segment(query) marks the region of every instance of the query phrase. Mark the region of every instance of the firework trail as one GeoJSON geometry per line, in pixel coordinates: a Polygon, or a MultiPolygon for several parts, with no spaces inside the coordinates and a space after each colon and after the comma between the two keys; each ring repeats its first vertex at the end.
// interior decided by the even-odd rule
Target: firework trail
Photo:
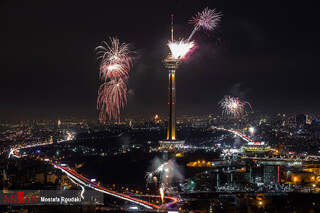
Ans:
{"type": "Polygon", "coordinates": [[[120,121],[120,109],[125,107],[124,106],[126,105],[127,101],[127,87],[122,78],[118,79],[113,79],[107,82],[103,83],[100,87],[98,92],[97,107],[100,111],[99,115],[99,119],[101,122],[106,120],[108,114],[108,119],[110,120],[113,118],[118,121],[120,121]]]}
{"type": "Polygon", "coordinates": [[[169,41],[169,43],[167,44],[171,52],[173,57],[176,59],[183,59],[190,51],[195,45],[194,41],[190,42],[183,39],[181,39],[177,41],[169,41]]]}
{"type": "Polygon", "coordinates": [[[198,12],[190,21],[189,19],[189,23],[194,25],[194,29],[190,35],[188,39],[189,42],[195,32],[202,28],[202,29],[210,31],[216,28],[219,24],[221,20],[221,16],[222,16],[221,12],[216,12],[216,10],[214,9],[209,9],[207,6],[202,12],[198,12]]]}
{"type": "Polygon", "coordinates": [[[129,48],[129,44],[124,43],[120,45],[119,39],[109,37],[111,45],[103,41],[101,46],[96,47],[97,55],[97,59],[101,59],[100,66],[100,79],[105,82],[100,86],[98,92],[97,109],[100,110],[99,119],[101,122],[106,120],[108,118],[109,120],[114,119],[120,123],[120,109],[126,105],[127,101],[127,88],[124,79],[127,79],[131,68],[132,62],[131,56],[133,52],[129,48]]]}
{"type": "Polygon", "coordinates": [[[160,190],[159,188],[162,204],[164,201],[164,190],[165,190],[163,186],[161,188],[160,186],[160,190]]]}
{"type": "Polygon", "coordinates": [[[225,96],[219,103],[223,110],[223,113],[227,115],[227,116],[234,117],[234,118],[239,117],[243,115],[245,111],[244,110],[245,104],[247,104],[250,106],[251,110],[252,108],[249,102],[243,101],[243,102],[239,100],[239,97],[237,97],[225,96]]]}

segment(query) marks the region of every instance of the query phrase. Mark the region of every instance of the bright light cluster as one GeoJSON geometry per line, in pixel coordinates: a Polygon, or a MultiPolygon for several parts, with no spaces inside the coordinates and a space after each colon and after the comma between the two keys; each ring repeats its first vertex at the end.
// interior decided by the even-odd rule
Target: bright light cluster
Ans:
{"type": "Polygon", "coordinates": [[[190,51],[195,45],[194,41],[190,42],[182,39],[178,41],[169,41],[168,46],[171,52],[173,57],[176,59],[183,59],[190,51]]]}

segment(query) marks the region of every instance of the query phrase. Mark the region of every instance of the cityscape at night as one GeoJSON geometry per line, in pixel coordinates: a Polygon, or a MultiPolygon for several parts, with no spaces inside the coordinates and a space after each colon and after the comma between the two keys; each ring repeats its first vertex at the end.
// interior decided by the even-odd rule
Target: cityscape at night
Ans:
{"type": "Polygon", "coordinates": [[[198,212],[221,213],[283,212],[310,213],[320,212],[320,100],[318,96],[318,38],[316,5],[312,2],[290,1],[247,2],[206,0],[120,1],[96,1],[92,2],[72,1],[18,1],[0,0],[1,27],[0,130],[0,212],[71,212],[160,212],[177,213],[198,212]]]}

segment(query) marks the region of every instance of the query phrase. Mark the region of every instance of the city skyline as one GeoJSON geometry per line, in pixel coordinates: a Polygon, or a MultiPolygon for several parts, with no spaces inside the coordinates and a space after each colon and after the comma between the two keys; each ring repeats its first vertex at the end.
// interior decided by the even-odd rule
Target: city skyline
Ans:
{"type": "Polygon", "coordinates": [[[198,212],[232,213],[257,212],[320,212],[320,101],[318,97],[317,59],[318,53],[317,8],[313,3],[268,1],[264,2],[218,1],[210,0],[118,1],[70,2],[4,1],[0,2],[0,26],[3,31],[0,41],[0,68],[2,75],[0,79],[0,188],[0,212],[175,212],[179,213],[198,212]]]}
{"type": "Polygon", "coordinates": [[[316,78],[313,77],[316,70],[316,39],[318,35],[315,28],[315,7],[310,4],[290,2],[289,6],[285,2],[281,4],[271,1],[264,5],[234,2],[231,6],[227,3],[206,1],[207,2],[178,1],[163,3],[154,3],[146,2],[132,3],[123,1],[118,3],[67,3],[63,4],[51,3],[30,4],[4,1],[1,5],[2,28],[6,33],[1,35],[1,68],[2,76],[0,81],[2,102],[0,118],[18,118],[47,117],[60,118],[73,116],[82,117],[98,117],[96,106],[97,89],[100,83],[97,71],[99,63],[95,58],[94,48],[109,35],[113,36],[118,35],[120,39],[132,43],[138,51],[128,85],[128,105],[122,112],[124,116],[131,114],[145,114],[149,116],[156,114],[166,115],[167,85],[167,73],[161,62],[169,51],[165,44],[170,38],[170,14],[175,14],[175,38],[183,37],[189,34],[193,28],[186,23],[191,15],[207,6],[223,11],[222,26],[213,34],[200,33],[196,35],[198,50],[182,64],[177,75],[177,114],[221,113],[218,103],[224,95],[228,94],[244,98],[252,104],[254,110],[264,113],[308,113],[317,112],[320,103],[317,99],[316,78]],[[105,11],[105,8],[114,8],[114,11],[105,11]]]}

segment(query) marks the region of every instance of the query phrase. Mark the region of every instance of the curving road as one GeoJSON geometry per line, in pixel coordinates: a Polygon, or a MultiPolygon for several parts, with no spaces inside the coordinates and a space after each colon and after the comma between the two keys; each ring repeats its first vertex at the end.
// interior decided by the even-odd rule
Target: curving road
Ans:
{"type": "MultiPolygon", "coordinates": [[[[89,179],[79,174],[74,170],[66,166],[58,165],[60,164],[51,163],[55,168],[59,169],[63,172],[74,182],[81,186],[82,190],[82,195],[84,191],[84,187],[88,187],[100,192],[107,194],[111,196],[116,197],[120,199],[134,203],[148,209],[156,209],[167,208],[172,205],[179,202],[179,199],[178,199],[174,197],[165,196],[166,199],[171,200],[170,202],[163,205],[156,205],[150,202],[148,202],[134,197],[156,197],[160,198],[160,196],[156,195],[134,195],[130,196],[110,190],[97,184],[89,179]]],[[[45,144],[40,144],[28,145],[24,147],[16,148],[11,150],[8,157],[9,159],[12,155],[14,157],[21,158],[21,157],[20,153],[19,155],[20,149],[24,149],[38,146],[42,146],[51,144],[53,143],[43,143],[45,144]]]]}

